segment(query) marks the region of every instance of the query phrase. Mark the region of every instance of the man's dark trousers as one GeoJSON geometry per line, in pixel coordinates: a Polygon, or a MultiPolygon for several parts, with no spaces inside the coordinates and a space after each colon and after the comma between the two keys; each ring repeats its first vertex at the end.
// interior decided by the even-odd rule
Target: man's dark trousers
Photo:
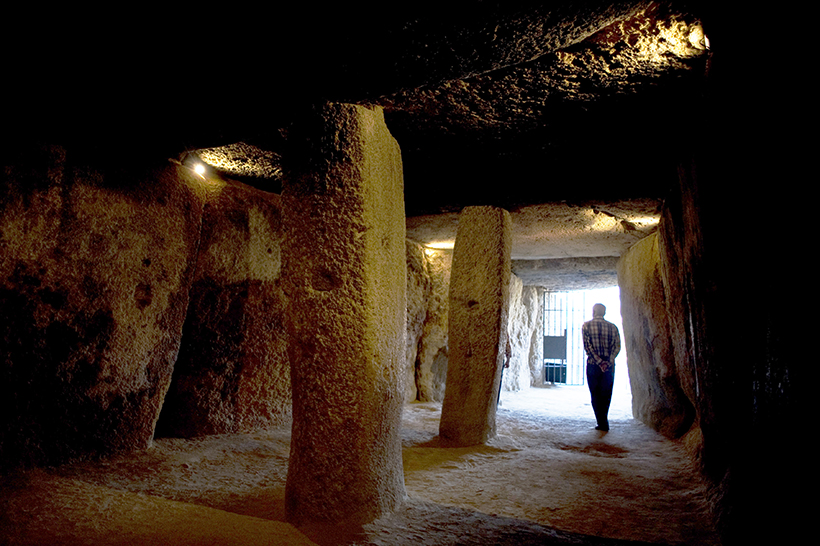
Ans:
{"type": "Polygon", "coordinates": [[[608,417],[608,413],[611,401],[614,383],[614,366],[610,366],[606,372],[602,371],[599,366],[592,364],[587,364],[587,380],[591,395],[592,406],[597,420],[598,428],[605,430],[609,430],[608,417]]]}

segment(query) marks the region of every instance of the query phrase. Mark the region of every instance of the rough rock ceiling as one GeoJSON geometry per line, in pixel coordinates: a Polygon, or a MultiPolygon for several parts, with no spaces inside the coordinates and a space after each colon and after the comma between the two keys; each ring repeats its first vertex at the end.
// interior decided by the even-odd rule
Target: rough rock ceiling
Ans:
{"type": "Polygon", "coordinates": [[[52,54],[47,72],[37,54],[18,71],[11,66],[19,116],[7,119],[9,125],[55,138],[74,140],[109,155],[131,145],[157,155],[196,154],[227,175],[272,192],[281,187],[281,156],[286,152],[288,123],[303,107],[318,100],[338,100],[383,106],[388,126],[402,147],[409,235],[423,242],[452,239],[457,211],[468,205],[497,205],[513,212],[515,258],[529,260],[612,257],[652,229],[658,206],[675,174],[675,160],[691,134],[709,56],[701,21],[685,2],[607,1],[464,0],[445,3],[417,2],[370,10],[341,6],[318,11],[306,6],[246,13],[233,12],[168,14],[135,31],[111,29],[99,40],[95,29],[78,24],[66,36],[63,21],[42,25],[41,43],[51,41],[60,58],[52,54]],[[111,62],[110,52],[117,52],[120,62],[111,62]]]}
{"type": "MultiPolygon", "coordinates": [[[[680,126],[692,123],[708,59],[708,41],[699,18],[680,6],[652,3],[597,27],[591,25],[570,34],[576,38],[539,47],[523,45],[495,56],[491,69],[481,71],[462,66],[463,77],[449,79],[443,72],[438,83],[422,85],[364,101],[384,107],[387,124],[403,148],[409,237],[428,245],[451,244],[455,237],[458,211],[465,206],[488,204],[505,207],[512,213],[514,270],[528,283],[560,288],[594,287],[615,284],[614,257],[655,229],[666,188],[674,174],[674,155],[683,144],[680,126]]],[[[253,168],[264,169],[263,183],[277,188],[278,153],[245,143],[200,152],[206,161],[238,176],[254,176],[253,168]]],[[[275,142],[284,142],[287,134],[279,134],[262,146],[275,142]]],[[[496,37],[486,32],[484,45],[492,44],[496,37]]],[[[536,32],[531,21],[521,36],[536,32]]]]}
{"type": "MultiPolygon", "coordinates": [[[[619,201],[577,203],[548,203],[517,208],[510,211],[513,231],[513,259],[524,260],[541,260],[582,257],[616,257],[637,241],[656,230],[661,202],[653,199],[634,199],[619,201]]],[[[416,216],[407,218],[407,237],[432,248],[452,248],[455,240],[458,220],[458,212],[449,212],[432,215],[416,216]]]]}

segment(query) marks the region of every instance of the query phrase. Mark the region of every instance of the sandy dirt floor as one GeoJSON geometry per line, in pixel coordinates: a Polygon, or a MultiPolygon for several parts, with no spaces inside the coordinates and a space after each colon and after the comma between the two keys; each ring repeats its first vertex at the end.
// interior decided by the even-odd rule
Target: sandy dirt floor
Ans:
{"type": "Polygon", "coordinates": [[[557,386],[503,394],[498,414],[498,437],[485,446],[451,449],[438,447],[439,403],[415,403],[406,405],[403,424],[404,466],[408,498],[402,510],[359,529],[296,529],[284,522],[284,496],[290,433],[288,428],[188,440],[158,439],[150,450],[105,460],[32,471],[3,477],[0,492],[0,545],[218,544],[425,545],[478,544],[619,544],[718,545],[706,507],[705,486],[689,464],[682,445],[664,438],[631,418],[628,393],[617,392],[610,413],[611,430],[606,434],[595,430],[586,387],[557,386]]]}

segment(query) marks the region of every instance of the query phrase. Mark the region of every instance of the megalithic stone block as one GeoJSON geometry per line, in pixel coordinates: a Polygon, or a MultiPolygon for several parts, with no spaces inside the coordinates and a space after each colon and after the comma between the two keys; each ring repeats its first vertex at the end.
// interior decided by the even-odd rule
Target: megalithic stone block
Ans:
{"type": "Polygon", "coordinates": [[[180,344],[198,246],[205,192],[202,181],[191,170],[162,161],[123,168],[75,149],[56,146],[26,146],[4,159],[0,179],[0,467],[46,465],[149,447],[180,344]]]}
{"type": "Polygon", "coordinates": [[[282,281],[286,296],[285,318],[293,393],[293,431],[286,491],[287,520],[297,525],[370,521],[398,507],[405,496],[400,435],[405,351],[406,277],[403,183],[400,149],[385,125],[382,110],[342,104],[325,104],[301,116],[290,134],[282,196],[283,224],[282,281]]]}
{"type": "Polygon", "coordinates": [[[157,435],[186,437],[251,431],[262,427],[281,425],[290,420],[291,406],[290,370],[286,355],[286,340],[282,322],[284,304],[280,282],[281,211],[279,196],[235,182],[229,182],[211,192],[204,210],[196,271],[190,294],[190,301],[172,381],[156,429],[157,435]]]}
{"type": "Polygon", "coordinates": [[[445,392],[440,425],[440,438],[445,445],[467,446],[480,444],[495,436],[497,396],[507,341],[507,326],[510,291],[511,221],[508,211],[493,207],[467,207],[460,214],[450,282],[449,327],[449,359],[445,392]]]}
{"type": "Polygon", "coordinates": [[[670,328],[668,309],[664,291],[658,233],[654,233],[631,246],[621,257],[618,264],[618,278],[620,290],[621,314],[623,322],[624,347],[629,356],[627,363],[632,397],[632,408],[634,417],[669,437],[677,438],[686,433],[695,420],[694,404],[686,396],[680,384],[679,372],[675,356],[675,338],[670,328]]]}

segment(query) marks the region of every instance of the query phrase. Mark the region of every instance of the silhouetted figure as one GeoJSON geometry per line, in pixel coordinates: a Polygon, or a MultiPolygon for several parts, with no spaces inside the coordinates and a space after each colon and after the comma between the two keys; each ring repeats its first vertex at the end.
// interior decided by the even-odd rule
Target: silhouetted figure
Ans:
{"type": "Polygon", "coordinates": [[[598,303],[593,306],[593,319],[584,323],[582,329],[584,348],[588,356],[587,363],[587,380],[591,395],[591,401],[597,422],[596,430],[609,431],[608,414],[613,390],[615,359],[620,351],[620,337],[618,327],[603,318],[606,312],[606,307],[602,304],[598,303]]]}

